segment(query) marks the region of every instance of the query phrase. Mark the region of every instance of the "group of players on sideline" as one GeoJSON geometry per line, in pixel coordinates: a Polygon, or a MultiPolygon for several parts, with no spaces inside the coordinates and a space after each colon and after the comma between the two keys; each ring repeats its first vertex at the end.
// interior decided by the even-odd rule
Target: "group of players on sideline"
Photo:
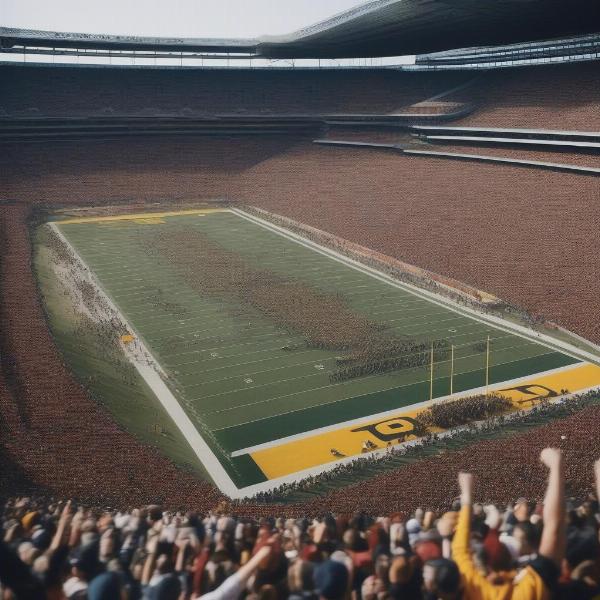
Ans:
{"type": "Polygon", "coordinates": [[[0,599],[184,600],[202,597],[208,600],[293,598],[298,599],[515,600],[600,599],[600,554],[599,531],[600,461],[595,463],[596,493],[579,504],[565,498],[564,464],[561,450],[546,448],[539,457],[549,472],[544,502],[532,503],[523,498],[504,508],[473,503],[474,483],[471,474],[459,473],[460,497],[444,515],[418,509],[412,516],[399,513],[384,517],[328,515],[316,520],[272,518],[248,519],[222,514],[199,515],[191,512],[168,512],[155,505],[127,511],[109,509],[97,510],[62,502],[20,498],[7,500],[2,513],[3,539],[0,543],[0,599]]]}

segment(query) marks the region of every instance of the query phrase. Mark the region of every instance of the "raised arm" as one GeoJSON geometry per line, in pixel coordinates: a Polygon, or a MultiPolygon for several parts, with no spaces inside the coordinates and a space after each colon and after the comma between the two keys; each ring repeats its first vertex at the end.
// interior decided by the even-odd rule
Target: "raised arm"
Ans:
{"type": "Polygon", "coordinates": [[[142,571],[141,584],[144,586],[148,585],[154,572],[157,556],[157,551],[159,538],[158,534],[154,534],[146,543],[146,550],[147,554],[142,571]]]}
{"type": "Polygon", "coordinates": [[[474,597],[479,597],[492,586],[477,569],[473,560],[470,548],[470,533],[472,510],[473,478],[472,474],[460,472],[458,477],[461,507],[459,518],[452,543],[452,558],[456,562],[462,577],[465,588],[474,597]]]}
{"type": "Polygon", "coordinates": [[[66,503],[61,513],[57,527],[48,551],[50,553],[55,552],[64,542],[65,535],[71,516],[71,502],[69,499],[66,503]]]}
{"type": "Polygon", "coordinates": [[[559,568],[565,555],[566,543],[566,529],[564,467],[563,454],[559,449],[547,448],[541,452],[540,460],[549,470],[547,487],[543,510],[543,530],[539,550],[539,554],[553,561],[559,568]]]}
{"type": "MultiPolygon", "coordinates": [[[[235,573],[225,580],[217,589],[202,596],[202,600],[235,600],[239,597],[246,583],[249,579],[259,568],[261,564],[270,554],[272,550],[270,546],[264,546],[256,552],[252,558],[235,573]]],[[[201,597],[195,596],[195,600],[201,597]]]]}
{"type": "Polygon", "coordinates": [[[469,473],[460,472],[458,476],[460,495],[461,509],[457,526],[452,545],[453,558],[457,561],[467,561],[471,562],[471,554],[469,546],[470,534],[470,526],[472,506],[473,476],[469,473]]]}

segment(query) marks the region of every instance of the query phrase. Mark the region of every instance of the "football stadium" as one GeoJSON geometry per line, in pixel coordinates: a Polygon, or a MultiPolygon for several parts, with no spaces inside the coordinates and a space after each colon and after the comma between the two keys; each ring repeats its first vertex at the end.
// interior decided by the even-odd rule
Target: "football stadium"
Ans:
{"type": "Polygon", "coordinates": [[[5,598],[285,598],[595,598],[600,592],[600,259],[600,6],[581,0],[545,0],[447,3],[441,0],[373,0],[288,33],[245,38],[146,36],[31,29],[0,24],[0,491],[5,536],[0,551],[0,593],[5,598]]]}

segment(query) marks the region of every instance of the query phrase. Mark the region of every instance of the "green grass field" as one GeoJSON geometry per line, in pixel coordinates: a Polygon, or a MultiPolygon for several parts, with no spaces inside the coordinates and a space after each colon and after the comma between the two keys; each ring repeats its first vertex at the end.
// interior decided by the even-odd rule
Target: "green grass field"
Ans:
{"type": "MultiPolygon", "coordinates": [[[[336,381],[330,379],[349,350],[307,343],[307,335],[291,322],[282,323],[277,307],[270,312],[263,309],[267,300],[249,287],[268,274],[281,289],[306,290],[310,298],[330,299],[365,327],[372,328],[376,340],[407,339],[416,344],[442,340],[455,348],[453,392],[480,387],[485,383],[486,338],[490,338],[490,384],[573,364],[577,359],[455,311],[401,287],[396,287],[228,211],[200,215],[165,216],[160,219],[58,223],[62,232],[168,374],[171,388],[185,411],[204,436],[238,488],[266,480],[248,454],[232,459],[230,452],[283,437],[409,405],[430,399],[429,364],[422,364],[336,381]],[[231,279],[237,278],[243,268],[244,286],[231,279]],[[211,254],[203,255],[202,248],[210,248],[211,254]],[[204,294],[207,279],[212,283],[204,294]]],[[[433,397],[449,394],[450,361],[442,355],[434,364],[433,397]]],[[[301,301],[296,312],[302,314],[301,301]]]]}

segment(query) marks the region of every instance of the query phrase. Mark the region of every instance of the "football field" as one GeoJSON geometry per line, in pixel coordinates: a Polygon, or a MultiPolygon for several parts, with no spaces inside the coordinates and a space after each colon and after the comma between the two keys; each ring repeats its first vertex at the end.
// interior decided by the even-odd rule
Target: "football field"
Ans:
{"type": "MultiPolygon", "coordinates": [[[[131,333],[150,354],[160,378],[146,373],[148,382],[218,486],[233,496],[242,496],[318,470],[361,453],[361,444],[368,438],[379,449],[411,438],[411,418],[431,400],[482,389],[505,390],[517,407],[567,388],[571,392],[600,385],[600,369],[566,346],[492,317],[481,315],[428,292],[394,280],[240,210],[200,209],[185,211],[67,219],[53,224],[93,275],[94,280],[122,315],[131,333]]],[[[150,368],[140,362],[139,371],[150,368]]]]}

